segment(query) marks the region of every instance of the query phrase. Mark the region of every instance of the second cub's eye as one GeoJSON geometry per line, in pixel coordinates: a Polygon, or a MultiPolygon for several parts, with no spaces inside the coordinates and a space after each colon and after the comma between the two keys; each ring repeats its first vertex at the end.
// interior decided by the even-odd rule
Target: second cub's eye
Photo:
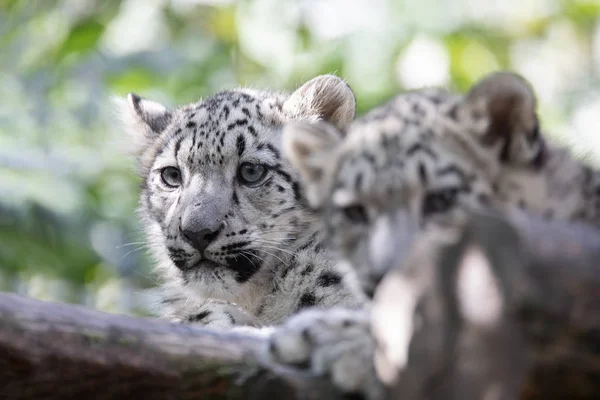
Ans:
{"type": "Polygon", "coordinates": [[[368,222],[368,218],[367,213],[364,207],[360,205],[353,205],[346,207],[342,210],[344,214],[347,219],[354,223],[361,224],[368,222]]]}
{"type": "Polygon", "coordinates": [[[268,169],[264,164],[250,163],[246,162],[241,164],[238,170],[238,178],[241,183],[247,186],[251,186],[256,185],[261,182],[266,175],[268,170],[268,169]]]}
{"type": "Polygon", "coordinates": [[[161,178],[164,184],[170,187],[174,188],[180,186],[182,182],[182,178],[181,173],[179,169],[175,167],[167,167],[161,170],[161,178]]]}
{"type": "Polygon", "coordinates": [[[456,204],[458,195],[458,189],[447,189],[446,190],[442,190],[428,193],[424,199],[423,210],[423,214],[427,215],[428,214],[444,212],[450,209],[456,204]]]}

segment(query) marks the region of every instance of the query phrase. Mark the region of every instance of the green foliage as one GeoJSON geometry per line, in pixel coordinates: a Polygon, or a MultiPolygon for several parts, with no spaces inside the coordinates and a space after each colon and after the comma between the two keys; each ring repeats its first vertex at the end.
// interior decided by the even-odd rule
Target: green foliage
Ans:
{"type": "Polygon", "coordinates": [[[122,149],[124,134],[113,122],[110,97],[133,91],[171,105],[195,100],[224,88],[242,85],[290,89],[317,74],[336,73],[346,79],[356,92],[360,114],[402,90],[424,84],[442,84],[463,91],[483,75],[498,69],[516,69],[533,82],[540,95],[540,110],[545,126],[580,152],[597,161],[600,147],[597,137],[589,132],[600,107],[599,77],[600,65],[600,3],[595,0],[557,0],[490,2],[427,0],[416,2],[393,0],[343,2],[338,0],[302,3],[295,0],[248,0],[239,2],[175,1],[36,1],[0,0],[0,145],[0,288],[44,298],[75,302],[119,312],[147,313],[145,299],[141,293],[155,284],[135,213],[139,182],[133,173],[133,163],[122,149]]]}

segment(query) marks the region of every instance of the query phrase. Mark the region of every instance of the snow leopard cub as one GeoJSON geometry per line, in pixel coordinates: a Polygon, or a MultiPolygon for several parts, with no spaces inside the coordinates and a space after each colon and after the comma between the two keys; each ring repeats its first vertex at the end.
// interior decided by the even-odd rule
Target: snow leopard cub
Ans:
{"type": "MultiPolygon", "coordinates": [[[[330,245],[343,262],[355,268],[366,291],[372,294],[384,274],[401,263],[415,235],[423,229],[437,229],[462,209],[484,209],[490,207],[521,207],[550,218],[587,221],[596,224],[600,223],[600,174],[574,159],[566,150],[550,145],[540,133],[534,93],[527,82],[512,73],[498,73],[481,80],[465,96],[443,90],[427,89],[402,94],[341,129],[325,122],[289,124],[284,133],[284,154],[301,173],[303,190],[310,203],[322,216],[330,245]]],[[[283,363],[309,362],[316,371],[329,372],[340,386],[366,392],[372,391],[374,345],[369,340],[369,317],[364,313],[334,311],[315,313],[314,321],[297,317],[288,323],[288,329],[271,337],[273,357],[283,363]]]]}
{"type": "Polygon", "coordinates": [[[238,325],[260,327],[279,323],[303,308],[325,308],[334,306],[359,307],[365,300],[351,272],[337,266],[322,244],[323,238],[317,215],[308,207],[299,190],[299,175],[281,155],[281,137],[284,126],[291,121],[326,121],[342,129],[354,118],[355,97],[348,85],[338,77],[324,74],[309,81],[290,94],[246,89],[226,90],[194,103],[172,109],[132,94],[120,101],[121,112],[132,142],[142,181],[139,212],[156,265],[162,279],[159,314],[174,321],[195,323],[215,328],[227,328],[238,325]]]}

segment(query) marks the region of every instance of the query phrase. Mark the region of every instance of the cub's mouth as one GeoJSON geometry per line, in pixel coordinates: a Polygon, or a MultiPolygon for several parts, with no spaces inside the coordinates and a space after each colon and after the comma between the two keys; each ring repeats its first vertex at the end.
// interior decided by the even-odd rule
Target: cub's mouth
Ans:
{"type": "Polygon", "coordinates": [[[262,266],[262,259],[258,257],[255,251],[251,250],[245,250],[244,253],[240,253],[226,257],[225,263],[218,262],[204,258],[188,266],[182,268],[178,266],[183,272],[196,272],[200,270],[206,270],[225,269],[234,272],[234,279],[239,283],[247,282],[262,266]]]}

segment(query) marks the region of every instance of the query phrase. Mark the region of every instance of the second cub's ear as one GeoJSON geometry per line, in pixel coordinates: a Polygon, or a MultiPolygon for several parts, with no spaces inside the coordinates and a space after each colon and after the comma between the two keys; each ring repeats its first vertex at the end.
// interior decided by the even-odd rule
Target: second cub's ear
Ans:
{"type": "Polygon", "coordinates": [[[525,165],[540,163],[543,151],[543,138],[540,138],[538,120],[536,113],[536,98],[533,90],[528,82],[518,75],[508,72],[499,72],[490,75],[475,84],[466,97],[464,104],[468,115],[476,116],[486,121],[486,126],[478,139],[486,146],[491,146],[501,143],[499,157],[501,162],[525,165]]]}
{"type": "Polygon", "coordinates": [[[285,126],[283,132],[283,154],[300,174],[305,195],[310,205],[316,208],[322,204],[328,193],[328,186],[331,181],[331,172],[335,159],[336,150],[342,140],[342,134],[333,126],[325,122],[292,122],[285,126]]]}
{"type": "Polygon", "coordinates": [[[346,82],[340,78],[333,75],[322,75],[312,79],[301,86],[286,100],[283,106],[283,110],[295,120],[324,120],[341,129],[348,125],[354,118],[356,109],[356,100],[353,92],[346,82]]]}

